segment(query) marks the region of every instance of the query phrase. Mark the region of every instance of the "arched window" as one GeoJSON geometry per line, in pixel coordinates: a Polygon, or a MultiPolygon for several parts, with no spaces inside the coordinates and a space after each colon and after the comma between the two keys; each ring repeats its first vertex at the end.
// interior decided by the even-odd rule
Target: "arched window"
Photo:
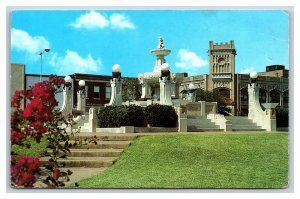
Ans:
{"type": "Polygon", "coordinates": [[[241,103],[243,104],[247,104],[248,102],[248,93],[247,88],[242,88],[240,94],[241,103]]]}
{"type": "Polygon", "coordinates": [[[280,91],[276,89],[272,90],[270,92],[270,103],[280,103],[280,91]]]}
{"type": "Polygon", "coordinates": [[[260,88],[259,91],[259,99],[260,103],[266,103],[267,101],[267,91],[264,89],[260,88]]]}
{"type": "Polygon", "coordinates": [[[283,92],[283,106],[288,106],[289,100],[289,91],[287,90],[283,92]]]}

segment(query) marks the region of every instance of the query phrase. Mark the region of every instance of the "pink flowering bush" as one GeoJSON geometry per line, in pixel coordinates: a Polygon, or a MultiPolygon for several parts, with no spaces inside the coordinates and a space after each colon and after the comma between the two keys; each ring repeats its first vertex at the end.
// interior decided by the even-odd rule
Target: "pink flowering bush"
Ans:
{"type": "Polygon", "coordinates": [[[30,148],[30,145],[26,144],[26,139],[31,138],[35,140],[38,144],[44,136],[48,140],[47,150],[44,155],[49,158],[48,163],[42,165],[38,157],[29,157],[22,155],[19,158],[17,153],[11,152],[11,184],[15,187],[33,187],[35,182],[40,180],[49,187],[53,187],[64,186],[64,181],[69,179],[68,176],[72,173],[71,171],[63,172],[58,168],[65,166],[58,163],[58,158],[66,157],[69,152],[69,146],[68,141],[70,136],[65,129],[73,123],[72,116],[66,119],[56,107],[59,104],[55,98],[55,94],[60,91],[61,87],[64,82],[63,78],[53,76],[47,81],[39,82],[28,89],[24,91],[16,91],[12,99],[11,105],[12,109],[11,120],[11,145],[18,145],[30,148]],[[41,171],[42,169],[46,170],[48,174],[47,177],[41,175],[41,171]],[[22,103],[28,102],[25,108],[20,107],[22,103]],[[63,123],[66,127],[61,127],[63,123]]]}

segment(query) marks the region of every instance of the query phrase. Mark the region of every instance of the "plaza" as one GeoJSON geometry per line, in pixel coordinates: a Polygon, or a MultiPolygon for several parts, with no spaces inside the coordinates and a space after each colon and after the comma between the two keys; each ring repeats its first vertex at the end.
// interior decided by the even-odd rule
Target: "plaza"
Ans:
{"type": "MultiPolygon", "coordinates": [[[[70,139],[63,146],[70,147],[69,154],[57,159],[58,164],[64,164],[65,169],[75,170],[74,177],[66,187],[93,188],[286,188],[288,184],[288,126],[281,132],[277,125],[276,109],[289,109],[289,70],[281,63],[263,66],[264,71],[250,71],[246,73],[236,73],[236,58],[239,52],[236,48],[238,41],[231,40],[216,44],[213,40],[207,40],[208,70],[207,74],[191,70],[177,70],[181,67],[186,67],[185,63],[169,64],[168,59],[174,52],[169,43],[171,36],[158,36],[147,51],[152,61],[140,63],[140,65],[153,65],[152,69],[140,70],[137,75],[126,76],[128,68],[119,63],[118,57],[111,55],[115,64],[107,66],[111,74],[98,72],[90,73],[69,73],[57,76],[63,81],[62,87],[55,97],[58,102],[56,113],[73,122],[70,126],[66,123],[57,123],[70,139]],[[204,100],[197,94],[200,92],[218,94],[218,99],[204,100]],[[220,104],[226,108],[221,113],[219,109],[220,104]],[[73,137],[73,131],[79,131],[73,137]]],[[[50,52],[50,47],[40,53],[40,74],[26,73],[25,64],[10,64],[11,84],[11,99],[15,90],[26,90],[36,83],[49,80],[49,75],[42,74],[42,56],[44,52],[50,52]]],[[[12,150],[36,155],[40,158],[41,164],[49,164],[48,156],[43,156],[47,140],[41,140],[40,144],[34,145],[37,151],[29,151],[21,147],[12,150]]],[[[177,55],[183,52],[189,58],[205,63],[193,52],[185,49],[185,42],[179,42],[182,46],[177,55]]],[[[138,53],[132,57],[129,45],[124,45],[123,53],[133,64],[139,57],[138,53]]],[[[59,59],[56,53],[47,63],[63,63],[63,59],[59,59]]],[[[92,66],[101,65],[100,60],[94,60],[90,54],[87,59],[92,62],[92,66]]],[[[85,61],[68,49],[68,55],[77,56],[80,63],[85,61]]],[[[21,107],[26,108],[28,102],[23,99],[21,107]]],[[[86,14],[98,14],[92,11],[86,14]]],[[[135,29],[133,25],[128,29],[135,29]]]]}

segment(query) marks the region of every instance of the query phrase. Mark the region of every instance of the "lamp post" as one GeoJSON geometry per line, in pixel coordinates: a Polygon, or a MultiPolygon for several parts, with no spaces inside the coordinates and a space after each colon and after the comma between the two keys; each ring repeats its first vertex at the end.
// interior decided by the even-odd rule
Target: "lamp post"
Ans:
{"type": "Polygon", "coordinates": [[[113,78],[118,78],[119,81],[121,78],[121,68],[119,64],[114,64],[112,68],[112,74],[113,78]]]}
{"type": "Polygon", "coordinates": [[[121,78],[121,68],[119,64],[114,64],[112,68],[112,78],[110,82],[111,84],[111,96],[110,101],[108,105],[109,106],[121,106],[122,104],[122,85],[123,81],[121,78]]]}
{"type": "Polygon", "coordinates": [[[80,97],[84,98],[85,96],[85,81],[84,80],[80,80],[78,84],[79,84],[79,90],[82,91],[82,96],[80,97]]]}
{"type": "Polygon", "coordinates": [[[251,85],[252,83],[256,83],[257,82],[257,78],[258,76],[257,72],[253,71],[255,72],[251,72],[250,75],[250,81],[251,85]]]}
{"type": "Polygon", "coordinates": [[[69,76],[65,76],[64,80],[65,82],[65,88],[66,90],[70,90],[71,88],[71,84],[72,78],[69,76]]]}
{"type": "Polygon", "coordinates": [[[191,82],[188,86],[188,92],[189,90],[188,95],[188,99],[192,101],[190,102],[195,102],[196,100],[195,92],[196,90],[196,86],[192,83],[191,82]]]}
{"type": "Polygon", "coordinates": [[[39,55],[41,56],[40,70],[40,83],[42,80],[42,56],[44,52],[48,52],[51,50],[49,48],[45,48],[42,52],[41,51],[39,55]]]}

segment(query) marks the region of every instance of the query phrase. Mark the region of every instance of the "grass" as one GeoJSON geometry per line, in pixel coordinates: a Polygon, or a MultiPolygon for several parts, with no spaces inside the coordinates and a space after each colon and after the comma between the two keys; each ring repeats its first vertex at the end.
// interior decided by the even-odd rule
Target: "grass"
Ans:
{"type": "Polygon", "coordinates": [[[143,136],[136,139],[133,143],[121,156],[116,163],[105,171],[93,177],[79,181],[79,188],[283,188],[288,186],[288,134],[284,133],[252,133],[244,134],[215,134],[181,135],[143,136]]]}

